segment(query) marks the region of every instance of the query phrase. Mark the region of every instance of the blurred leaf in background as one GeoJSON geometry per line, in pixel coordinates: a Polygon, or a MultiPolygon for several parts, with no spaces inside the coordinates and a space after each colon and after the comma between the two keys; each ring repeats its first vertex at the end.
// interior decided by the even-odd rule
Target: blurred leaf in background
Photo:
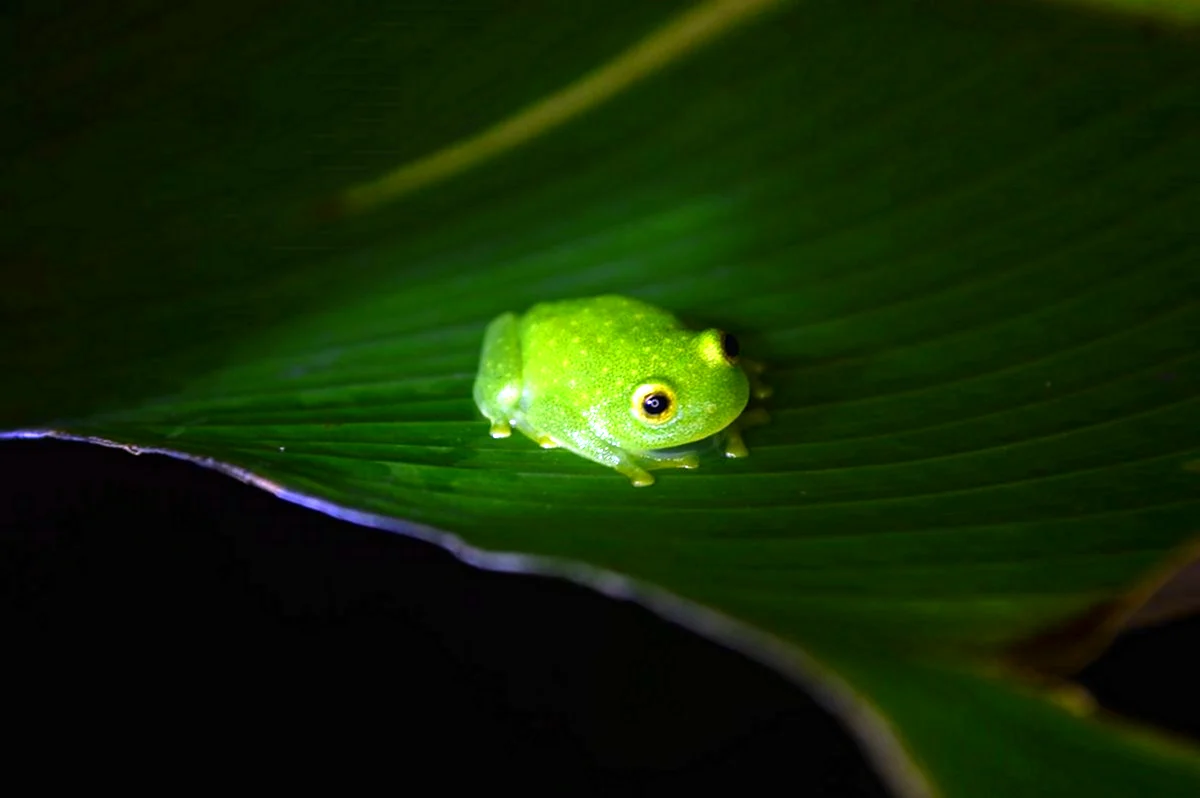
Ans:
{"type": "Polygon", "coordinates": [[[187,455],[344,518],[429,537],[483,566],[559,574],[626,596],[782,669],[839,710],[898,792],[908,795],[1196,795],[1200,788],[1196,748],[1095,716],[1082,695],[1053,680],[1085,663],[1164,577],[1188,559],[1198,525],[1200,342],[1200,55],[1187,4],[1160,4],[1180,14],[1140,17],[1057,4],[966,0],[756,2],[406,3],[130,2],[115,8],[20,6],[5,17],[0,244],[5,266],[0,426],[22,436],[51,431],[187,455]],[[646,491],[592,462],[515,439],[492,441],[469,396],[483,327],[494,315],[541,301],[610,292],[630,294],[739,335],[745,352],[770,364],[773,424],[749,432],[750,459],[706,461],[698,472],[666,473],[646,491]]]}

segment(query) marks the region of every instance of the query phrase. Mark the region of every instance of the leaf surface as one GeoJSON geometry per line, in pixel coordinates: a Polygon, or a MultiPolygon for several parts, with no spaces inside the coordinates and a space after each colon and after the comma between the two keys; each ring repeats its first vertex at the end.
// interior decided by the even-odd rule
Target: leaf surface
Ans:
{"type": "Polygon", "coordinates": [[[43,20],[34,9],[5,23],[15,40],[0,141],[15,166],[0,178],[6,273],[0,426],[51,430],[206,458],[247,472],[289,497],[386,526],[419,525],[456,534],[477,551],[523,553],[522,567],[618,575],[622,585],[652,586],[770,635],[889,718],[930,784],[944,795],[976,795],[984,772],[1000,795],[1058,794],[1101,748],[1112,774],[1090,778],[1090,795],[1125,795],[1138,780],[1157,780],[1163,795],[1200,789],[1195,763],[1110,726],[1088,723],[984,675],[1017,644],[1126,598],[1195,538],[1199,519],[1200,402],[1200,53],[1191,34],[1042,4],[980,2],[778,3],[519,144],[370,209],[338,204],[345,192],[507,121],[599,70],[696,7],[681,3],[582,3],[570,15],[547,4],[360,4],[349,14],[318,3],[129,5],[109,16],[43,20]],[[747,432],[748,460],[706,459],[697,472],[662,473],[648,490],[573,454],[490,438],[469,397],[483,328],[494,315],[545,300],[612,292],[642,297],[700,323],[737,331],[745,352],[769,364],[771,425],[747,432]],[[1021,768],[973,769],[991,746],[1021,768]]]}

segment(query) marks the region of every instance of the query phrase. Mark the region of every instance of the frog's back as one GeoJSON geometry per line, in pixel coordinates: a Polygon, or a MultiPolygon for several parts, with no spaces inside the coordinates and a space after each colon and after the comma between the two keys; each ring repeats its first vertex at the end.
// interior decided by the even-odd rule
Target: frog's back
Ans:
{"type": "Polygon", "coordinates": [[[544,303],[531,308],[521,320],[520,343],[524,359],[524,376],[527,395],[573,404],[586,396],[594,398],[611,385],[625,385],[646,370],[647,361],[656,360],[663,342],[683,327],[671,313],[635,299],[614,295],[607,295],[588,299],[544,303]]]}
{"type": "Polygon", "coordinates": [[[522,327],[527,330],[562,322],[566,326],[595,331],[620,324],[627,327],[636,326],[652,329],[678,329],[680,324],[677,318],[669,312],[643,301],[624,296],[612,294],[589,298],[564,300],[540,303],[529,309],[522,318],[522,327]]]}

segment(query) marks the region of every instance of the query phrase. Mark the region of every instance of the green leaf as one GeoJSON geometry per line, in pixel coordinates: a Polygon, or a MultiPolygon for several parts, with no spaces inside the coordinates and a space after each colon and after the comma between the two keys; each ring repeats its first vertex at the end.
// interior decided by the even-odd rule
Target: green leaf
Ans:
{"type": "Polygon", "coordinates": [[[638,601],[784,669],[841,710],[900,791],[946,795],[1197,794],[1197,753],[1065,709],[1052,688],[1021,686],[1019,666],[1077,662],[1188,548],[1199,526],[1200,396],[1200,55],[1193,32],[1050,5],[960,0],[662,3],[358,4],[351,13],[316,1],[86,8],[69,18],[31,7],[3,21],[11,68],[0,97],[4,214],[0,426],[23,435],[50,431],[189,456],[324,511],[433,539],[483,566],[556,573],[638,601]],[[770,365],[772,424],[747,432],[748,460],[707,459],[697,472],[664,473],[646,490],[595,464],[518,439],[492,441],[469,396],[483,327],[494,315],[545,299],[623,292],[738,333],[746,352],[770,365]]]}
{"type": "Polygon", "coordinates": [[[1194,796],[1200,767],[1194,748],[1122,723],[1114,718],[1105,718],[1105,725],[1086,719],[1094,713],[1075,691],[1056,690],[1057,706],[1027,689],[1016,689],[993,678],[925,662],[893,661],[885,669],[869,655],[846,657],[844,651],[833,659],[842,675],[864,689],[897,726],[922,770],[936,776],[936,787],[945,795],[1125,795],[1194,796]]]}

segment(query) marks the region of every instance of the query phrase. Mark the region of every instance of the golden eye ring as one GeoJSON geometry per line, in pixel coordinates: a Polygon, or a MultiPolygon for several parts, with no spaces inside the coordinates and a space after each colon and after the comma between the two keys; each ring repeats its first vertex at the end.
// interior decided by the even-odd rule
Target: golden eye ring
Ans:
{"type": "Polygon", "coordinates": [[[673,419],[677,415],[678,404],[676,394],[671,387],[661,383],[646,383],[639,386],[632,395],[631,402],[631,409],[635,417],[641,422],[656,426],[664,424],[673,419]]]}

